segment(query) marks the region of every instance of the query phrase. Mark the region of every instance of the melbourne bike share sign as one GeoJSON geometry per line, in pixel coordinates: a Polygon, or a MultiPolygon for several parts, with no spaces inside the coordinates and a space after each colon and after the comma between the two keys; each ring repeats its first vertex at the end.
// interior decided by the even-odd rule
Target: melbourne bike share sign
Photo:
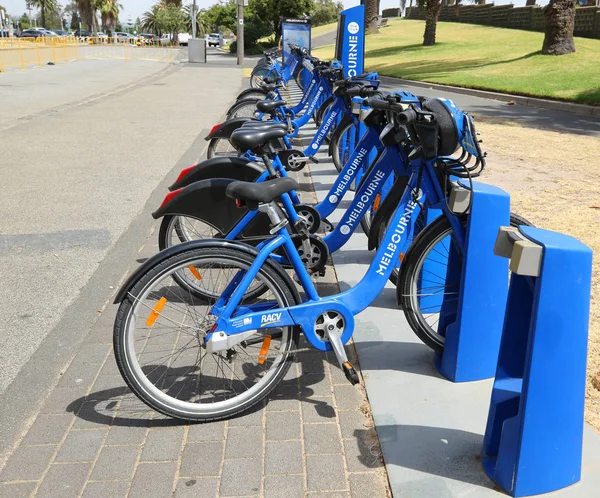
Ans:
{"type": "Polygon", "coordinates": [[[336,43],[336,59],[343,64],[345,77],[351,77],[364,73],[365,22],[365,11],[364,4],[341,11],[339,19],[336,43]]]}
{"type": "Polygon", "coordinates": [[[297,19],[284,17],[282,20],[282,42],[283,62],[284,64],[287,58],[291,54],[289,44],[297,45],[301,47],[305,47],[310,53],[311,45],[311,21],[309,18],[297,19]]]}

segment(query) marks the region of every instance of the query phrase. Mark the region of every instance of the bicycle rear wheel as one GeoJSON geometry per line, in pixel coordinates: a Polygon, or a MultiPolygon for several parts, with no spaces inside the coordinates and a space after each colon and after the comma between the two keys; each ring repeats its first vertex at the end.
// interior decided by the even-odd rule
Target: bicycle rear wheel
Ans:
{"type": "Polygon", "coordinates": [[[209,143],[207,150],[207,159],[219,156],[237,156],[237,151],[230,142],[228,138],[212,138],[209,143]]]}
{"type": "MultiPolygon", "coordinates": [[[[213,286],[213,294],[220,295],[238,271],[246,271],[253,262],[253,255],[239,249],[217,246],[185,249],[147,271],[129,292],[119,307],[114,328],[114,352],[119,369],[128,386],[142,401],[155,410],[168,416],[185,420],[208,421],[230,417],[246,410],[262,400],[281,380],[289,368],[293,350],[298,347],[299,327],[261,328],[251,337],[225,351],[209,354],[203,346],[203,341],[216,322],[217,317],[210,314],[212,301],[201,301],[174,284],[173,275],[194,268],[196,273],[202,273],[202,285],[213,286]]],[[[268,287],[268,291],[260,300],[244,301],[242,306],[252,306],[263,311],[299,304],[290,284],[272,264],[265,264],[255,278],[268,287]]]]}
{"type": "Polygon", "coordinates": [[[244,100],[237,101],[230,109],[227,114],[227,120],[240,117],[248,117],[252,118],[256,117],[257,112],[256,103],[259,101],[255,99],[242,99],[244,100]]]}

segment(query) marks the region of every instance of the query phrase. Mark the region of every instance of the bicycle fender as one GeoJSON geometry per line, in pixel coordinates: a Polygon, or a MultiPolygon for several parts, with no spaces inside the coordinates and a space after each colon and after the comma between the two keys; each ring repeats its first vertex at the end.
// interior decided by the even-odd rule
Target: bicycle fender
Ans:
{"type": "MultiPolygon", "coordinates": [[[[127,296],[129,292],[150,269],[170,258],[187,251],[204,247],[234,248],[245,252],[255,258],[259,252],[256,248],[238,241],[233,241],[214,239],[200,239],[169,247],[161,251],[147,260],[134,271],[126,280],[119,290],[113,302],[117,304],[121,303],[127,296]]],[[[292,293],[296,304],[301,304],[301,299],[297,287],[282,266],[271,259],[267,259],[264,264],[270,266],[285,281],[292,293]]]]}
{"type": "Polygon", "coordinates": [[[215,129],[211,130],[211,132],[205,138],[205,140],[210,140],[214,138],[229,138],[232,132],[239,128],[246,122],[253,119],[249,117],[239,117],[235,118],[229,119],[222,123],[215,129]]]}
{"type": "MultiPolygon", "coordinates": [[[[169,193],[159,208],[151,215],[156,219],[167,215],[178,216],[184,216],[203,220],[227,235],[249,210],[244,207],[238,208],[235,200],[226,196],[226,189],[229,184],[239,180],[235,178],[210,178],[193,183],[181,189],[169,193]]],[[[270,224],[268,216],[264,213],[258,213],[243,230],[237,240],[253,238],[257,244],[263,238],[269,236],[270,224]]]]}
{"type": "Polygon", "coordinates": [[[328,153],[330,157],[333,155],[333,150],[336,143],[337,143],[342,132],[347,125],[353,122],[352,117],[346,114],[345,114],[338,125],[335,129],[330,140],[329,145],[328,153]]]}
{"type": "Polygon", "coordinates": [[[240,100],[246,98],[246,95],[250,94],[254,94],[258,91],[264,93],[265,97],[269,93],[261,88],[255,89],[257,88],[248,88],[244,90],[237,96],[236,100],[240,100]]]}
{"type": "Polygon", "coordinates": [[[254,182],[263,172],[265,167],[244,157],[228,156],[223,157],[215,157],[211,159],[205,160],[182,171],[177,180],[167,188],[171,191],[180,189],[198,181],[214,178],[229,178],[241,181],[254,182]]]}
{"type": "Polygon", "coordinates": [[[387,222],[393,215],[400,201],[408,182],[408,177],[404,176],[398,176],[392,187],[381,204],[374,217],[370,228],[368,240],[368,250],[372,250],[377,248],[378,240],[378,234],[382,223],[387,222]]]}

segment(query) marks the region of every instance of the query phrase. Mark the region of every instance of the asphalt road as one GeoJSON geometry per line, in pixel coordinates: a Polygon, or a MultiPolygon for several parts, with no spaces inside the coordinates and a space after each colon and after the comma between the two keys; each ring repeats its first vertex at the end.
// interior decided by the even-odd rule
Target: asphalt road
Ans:
{"type": "MultiPolygon", "coordinates": [[[[67,325],[78,327],[82,337],[120,279],[135,260],[131,255],[114,256],[114,248],[142,212],[148,199],[170,171],[197,161],[204,146],[203,132],[216,123],[240,89],[241,71],[227,61],[205,66],[182,64],[172,66],[157,62],[110,60],[85,60],[78,63],[0,74],[0,176],[2,183],[0,206],[0,392],[4,392],[47,337],[55,337],[55,344],[67,350],[78,335],[69,336],[67,325]],[[110,268],[104,268],[104,278],[95,278],[92,290],[87,285],[112,253],[110,268]],[[92,298],[81,300],[87,291],[92,298]]],[[[146,212],[135,245],[149,233],[151,220],[146,212]]],[[[162,195],[158,193],[151,206],[154,210],[162,195]]]]}

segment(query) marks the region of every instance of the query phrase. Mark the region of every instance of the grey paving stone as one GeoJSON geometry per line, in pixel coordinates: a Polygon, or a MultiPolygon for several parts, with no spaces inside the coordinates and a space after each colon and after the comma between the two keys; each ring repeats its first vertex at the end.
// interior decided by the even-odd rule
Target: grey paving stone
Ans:
{"type": "Polygon", "coordinates": [[[56,388],[46,400],[42,408],[41,413],[48,414],[61,414],[76,411],[83,403],[82,394],[79,390],[70,388],[56,388]]]}
{"type": "Polygon", "coordinates": [[[51,444],[58,443],[62,440],[73,420],[73,414],[65,414],[47,415],[43,414],[38,416],[25,437],[22,444],[51,444]]]}
{"type": "Polygon", "coordinates": [[[82,462],[94,460],[101,446],[108,431],[107,429],[99,429],[97,430],[78,430],[70,431],[60,449],[56,458],[56,462],[82,462]]]}
{"type": "Polygon", "coordinates": [[[275,441],[266,443],[265,454],[266,452],[265,472],[267,475],[286,474],[300,474],[304,472],[303,459],[303,451],[301,441],[275,441]]]}
{"type": "MultiPolygon", "coordinates": [[[[138,420],[135,426],[119,425],[111,425],[105,444],[108,445],[141,445],[145,440],[149,426],[148,420],[138,420]]],[[[119,411],[116,416],[119,417],[119,411]]]]}
{"type": "Polygon", "coordinates": [[[63,387],[76,388],[80,390],[84,393],[91,387],[100,369],[100,364],[74,363],[73,362],[61,377],[57,387],[63,387]]]}
{"type": "Polygon", "coordinates": [[[386,489],[387,485],[387,481],[384,471],[379,472],[359,473],[349,475],[351,496],[355,497],[385,498],[387,495],[386,489]]]}
{"type": "Polygon", "coordinates": [[[359,386],[354,386],[347,384],[349,385],[338,385],[334,386],[334,393],[336,404],[338,410],[358,410],[365,400],[363,392],[359,386]]]}
{"type": "Polygon", "coordinates": [[[75,463],[73,464],[52,464],[37,493],[38,496],[51,498],[52,497],[60,498],[75,497],[79,496],[85,484],[92,463],[75,463]]]}
{"type": "Polygon", "coordinates": [[[177,498],[214,498],[217,496],[218,486],[218,478],[205,477],[203,478],[197,478],[193,479],[187,478],[178,480],[176,491],[174,496],[177,498]]]}
{"type": "Polygon", "coordinates": [[[299,410],[300,406],[300,395],[298,385],[295,383],[282,383],[269,395],[268,402],[266,409],[268,411],[292,411],[299,410]]]}
{"type": "Polygon", "coordinates": [[[176,427],[172,428],[153,428],[149,430],[144,446],[141,457],[141,461],[154,461],[177,460],[181,451],[181,447],[184,434],[184,427],[176,427]]]}
{"type": "Polygon", "coordinates": [[[300,370],[301,375],[316,374],[325,375],[328,369],[325,354],[321,353],[317,354],[311,352],[307,354],[303,353],[302,352],[302,356],[298,355],[298,363],[300,370]]]}
{"type": "Polygon", "coordinates": [[[248,426],[263,426],[263,412],[262,408],[263,404],[262,402],[257,405],[251,408],[250,411],[244,413],[231,419],[228,421],[229,427],[248,426]]]}
{"type": "Polygon", "coordinates": [[[228,431],[225,450],[225,459],[262,457],[263,445],[263,432],[261,428],[253,427],[230,427],[228,431]]]}
{"type": "Polygon", "coordinates": [[[123,379],[120,375],[106,375],[100,374],[94,383],[87,397],[88,400],[102,400],[106,399],[106,393],[112,391],[117,391],[120,389],[125,389],[126,385],[123,379]]]}
{"type": "Polygon", "coordinates": [[[333,397],[326,397],[324,398],[307,398],[303,399],[301,404],[302,410],[302,418],[305,423],[337,423],[336,413],[333,401],[333,397]]]}
{"type": "Polygon", "coordinates": [[[80,409],[77,413],[73,427],[75,429],[89,429],[100,428],[110,426],[118,409],[118,399],[113,400],[103,401],[87,401],[83,403],[80,409]]]}
{"type": "Polygon", "coordinates": [[[303,387],[302,392],[302,397],[309,397],[313,398],[324,397],[328,397],[332,395],[332,388],[330,376],[325,374],[308,374],[302,376],[300,381],[303,387]]]}
{"type": "Polygon", "coordinates": [[[344,452],[346,457],[347,467],[349,472],[361,472],[381,467],[383,465],[379,454],[380,450],[374,429],[370,431],[365,430],[358,433],[357,437],[350,439],[344,439],[344,452]]]}
{"type": "Polygon", "coordinates": [[[266,440],[280,440],[299,439],[301,434],[300,425],[300,416],[299,412],[267,412],[266,419],[266,440]]]}
{"type": "Polygon", "coordinates": [[[6,465],[0,475],[0,481],[35,480],[39,480],[44,472],[47,468],[56,449],[56,445],[42,446],[28,446],[21,444],[15,451],[9,459],[6,465]]]}
{"type": "Polygon", "coordinates": [[[339,429],[337,424],[304,424],[304,430],[305,450],[306,454],[340,454],[342,448],[341,437],[339,433],[339,429]]]}
{"type": "Polygon", "coordinates": [[[219,422],[215,422],[190,425],[188,431],[187,442],[210,441],[222,441],[224,438],[225,424],[224,420],[219,422]]]}
{"type": "Polygon", "coordinates": [[[223,455],[223,442],[210,442],[206,443],[188,443],[185,447],[182,456],[180,471],[180,477],[189,477],[218,476],[223,455]]]}
{"type": "Polygon", "coordinates": [[[92,364],[103,364],[110,351],[112,351],[112,344],[88,343],[84,343],[77,353],[72,363],[73,364],[81,363],[92,364]]]}
{"type": "Polygon", "coordinates": [[[302,498],[305,496],[304,487],[304,477],[301,475],[268,475],[265,479],[265,487],[264,498],[302,498]]]}
{"type": "Polygon", "coordinates": [[[347,490],[346,478],[344,468],[343,455],[315,455],[306,457],[307,465],[308,491],[342,491],[347,490]]]}
{"type": "Polygon", "coordinates": [[[174,481],[177,470],[177,462],[162,462],[160,463],[140,463],[137,468],[135,474],[128,497],[134,498],[138,497],[145,498],[152,496],[159,497],[170,497],[173,491],[174,481]]]}
{"type": "Polygon", "coordinates": [[[91,476],[91,480],[108,480],[127,479],[131,478],[140,450],[138,446],[105,446],[102,449],[91,476]]]}
{"type": "Polygon", "coordinates": [[[369,494],[365,497],[353,497],[350,493],[341,491],[335,491],[333,492],[309,492],[306,496],[309,498],[367,498],[371,498],[369,494]]]}
{"type": "Polygon", "coordinates": [[[260,459],[246,459],[244,460],[228,460],[224,462],[222,478],[221,477],[220,496],[240,496],[257,494],[260,492],[262,471],[262,463],[260,459]]]}
{"type": "Polygon", "coordinates": [[[88,482],[84,490],[82,498],[126,498],[130,482],[129,480],[123,480],[119,481],[110,481],[88,482]]]}
{"type": "Polygon", "coordinates": [[[25,482],[21,483],[13,483],[9,484],[5,483],[0,483],[0,498],[22,498],[29,497],[36,486],[38,482],[25,482]]]}
{"type": "Polygon", "coordinates": [[[355,410],[351,411],[340,411],[339,416],[342,433],[342,438],[355,438],[355,431],[363,431],[367,428],[365,425],[368,421],[367,417],[359,410],[355,410]]]}

